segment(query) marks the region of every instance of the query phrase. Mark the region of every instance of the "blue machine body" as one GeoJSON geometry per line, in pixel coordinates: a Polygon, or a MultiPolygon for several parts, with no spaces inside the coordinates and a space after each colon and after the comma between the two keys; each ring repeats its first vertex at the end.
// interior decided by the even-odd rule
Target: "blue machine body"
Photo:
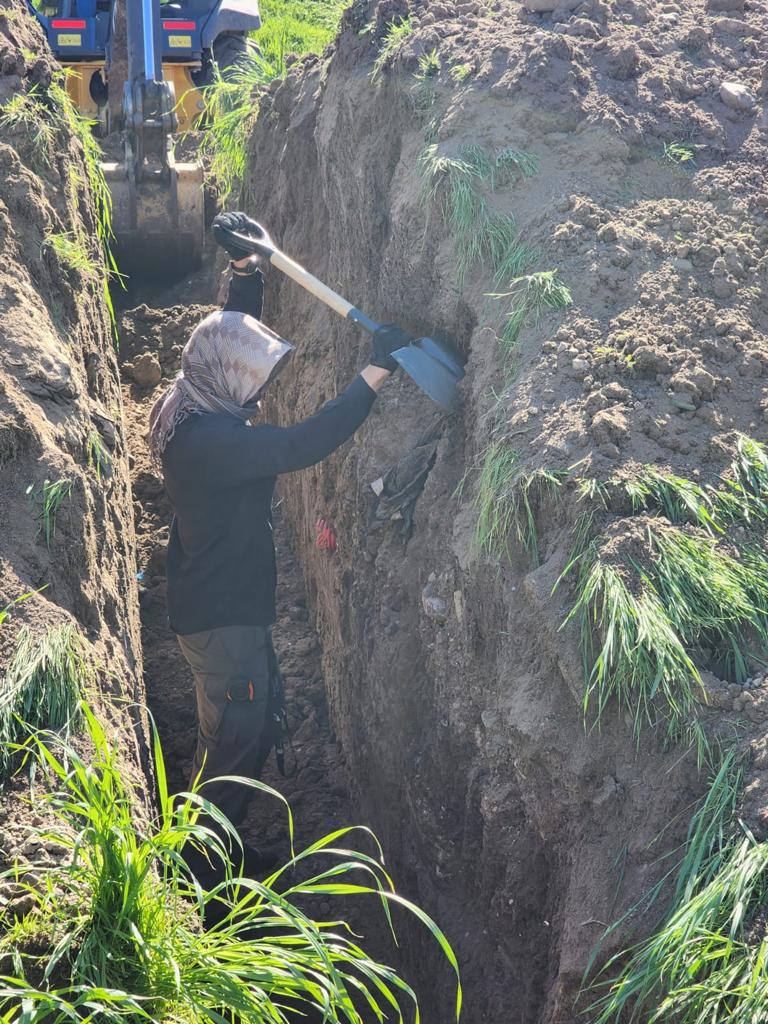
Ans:
{"type": "MultiPolygon", "coordinates": [[[[246,33],[258,29],[261,24],[257,0],[170,0],[159,7],[162,61],[201,61],[204,50],[210,50],[219,35],[226,32],[246,33]]],[[[50,46],[58,58],[65,63],[86,60],[109,59],[114,0],[63,0],[57,3],[40,2],[37,6],[27,0],[29,8],[45,30],[50,46]]]]}

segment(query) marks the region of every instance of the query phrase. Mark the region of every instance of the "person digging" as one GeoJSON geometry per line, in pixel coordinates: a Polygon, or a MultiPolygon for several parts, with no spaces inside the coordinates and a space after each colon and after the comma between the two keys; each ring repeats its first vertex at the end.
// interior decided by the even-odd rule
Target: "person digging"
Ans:
{"type": "MultiPolygon", "coordinates": [[[[243,213],[227,213],[214,219],[213,235],[231,257],[228,296],[224,306],[199,322],[181,353],[181,373],[150,410],[149,444],[162,469],[165,486],[174,512],[167,553],[167,595],[169,624],[193,673],[199,727],[190,780],[206,784],[201,792],[237,827],[243,820],[254,788],[219,778],[233,775],[257,780],[269,753],[279,739],[282,688],[271,636],[275,615],[276,565],[272,533],[271,506],[276,477],[320,462],[345,442],[367,418],[379,389],[398,367],[390,354],[408,343],[411,337],[394,325],[384,325],[373,335],[371,361],[342,392],[308,419],[285,428],[260,421],[260,397],[289,360],[294,347],[261,323],[264,285],[258,257],[244,252],[228,232],[259,237],[260,227],[243,213]]],[[[256,847],[243,843],[243,854],[231,850],[236,874],[259,875],[277,864],[283,851],[275,846],[256,847]]],[[[214,885],[223,871],[187,848],[184,855],[201,884],[214,885]]]]}

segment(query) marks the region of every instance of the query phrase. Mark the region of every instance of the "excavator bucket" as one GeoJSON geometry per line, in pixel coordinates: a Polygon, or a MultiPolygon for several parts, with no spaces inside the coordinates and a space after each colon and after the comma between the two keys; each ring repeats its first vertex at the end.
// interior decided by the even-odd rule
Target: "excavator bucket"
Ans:
{"type": "Polygon", "coordinates": [[[203,168],[200,162],[176,162],[170,152],[163,167],[152,174],[144,173],[138,180],[133,166],[125,162],[106,162],[102,165],[112,198],[112,222],[116,239],[115,254],[120,270],[130,276],[148,274],[178,276],[196,268],[201,263],[204,237],[204,205],[203,168]]]}

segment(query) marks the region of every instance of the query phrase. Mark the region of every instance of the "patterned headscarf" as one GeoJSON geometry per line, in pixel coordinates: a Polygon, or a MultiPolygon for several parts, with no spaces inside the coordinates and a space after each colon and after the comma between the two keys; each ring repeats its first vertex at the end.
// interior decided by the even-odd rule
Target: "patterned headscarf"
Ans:
{"type": "Polygon", "coordinates": [[[173,383],[154,405],[150,414],[149,444],[153,455],[159,459],[178,425],[192,415],[208,413],[227,413],[244,421],[255,414],[260,393],[293,350],[293,346],[276,335],[255,318],[241,312],[217,311],[202,320],[192,333],[182,352],[180,373],[173,383]]]}

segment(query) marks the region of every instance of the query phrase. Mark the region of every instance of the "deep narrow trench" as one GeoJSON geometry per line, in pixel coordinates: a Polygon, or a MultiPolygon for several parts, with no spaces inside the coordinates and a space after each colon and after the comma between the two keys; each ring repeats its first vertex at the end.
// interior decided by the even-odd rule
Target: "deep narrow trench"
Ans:
{"type": "MultiPolygon", "coordinates": [[[[133,286],[119,320],[120,338],[119,354],[134,504],[141,628],[147,701],[159,731],[170,788],[175,791],[187,788],[196,734],[195,698],[191,674],[167,621],[166,602],[165,553],[172,513],[158,467],[152,462],[146,442],[147,421],[153,402],[178,372],[181,350],[196,323],[214,304],[218,275],[208,266],[190,283],[159,290],[157,285],[133,286]],[[209,305],[175,304],[186,290],[211,300],[209,305]]],[[[294,816],[296,852],[335,830],[358,822],[353,815],[345,757],[331,729],[321,664],[321,639],[315,632],[300,567],[280,513],[281,499],[278,487],[274,510],[278,569],[277,620],[274,627],[274,641],[284,679],[291,740],[286,756],[287,778],[279,773],[273,752],[260,778],[287,798],[294,816]]],[[[364,939],[368,953],[391,963],[394,948],[377,900],[349,900],[341,911],[337,901],[322,898],[313,905],[322,918],[343,916],[364,939]]],[[[242,829],[245,839],[255,845],[283,841],[287,853],[287,818],[283,803],[268,794],[256,793],[242,829]]],[[[363,837],[357,844],[368,853],[376,852],[363,837]]]]}

